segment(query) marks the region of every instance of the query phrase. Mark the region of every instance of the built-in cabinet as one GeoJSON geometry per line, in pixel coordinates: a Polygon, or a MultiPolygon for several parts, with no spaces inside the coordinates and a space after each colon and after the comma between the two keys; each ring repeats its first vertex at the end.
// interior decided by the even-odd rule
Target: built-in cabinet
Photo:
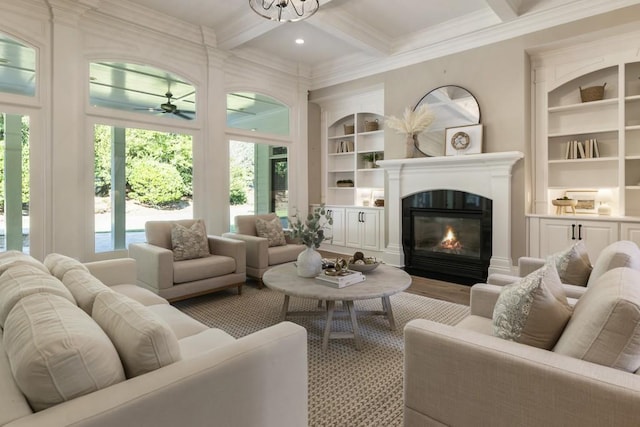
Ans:
{"type": "Polygon", "coordinates": [[[356,250],[365,251],[369,257],[378,255],[370,252],[381,252],[384,248],[384,226],[383,222],[384,210],[381,208],[370,208],[350,207],[326,205],[327,215],[333,219],[331,226],[327,225],[326,235],[330,237],[322,246],[322,248],[340,253],[350,254],[356,250]]]}
{"type": "Polygon", "coordinates": [[[530,218],[531,227],[540,230],[536,233],[537,239],[531,246],[537,249],[530,255],[543,258],[565,249],[573,243],[580,241],[584,242],[591,260],[595,260],[599,254],[605,247],[619,239],[620,235],[619,224],[615,221],[601,221],[578,218],[543,218],[530,218]]]}
{"type": "Polygon", "coordinates": [[[348,255],[360,250],[367,256],[381,257],[385,246],[385,214],[384,207],[374,205],[376,200],[384,201],[385,171],[376,165],[375,161],[384,159],[384,90],[380,87],[366,92],[320,102],[322,113],[321,133],[322,147],[322,178],[321,187],[322,201],[333,220],[333,224],[327,232],[332,238],[323,242],[321,249],[348,255]]]}
{"type": "Polygon", "coordinates": [[[628,239],[639,242],[640,218],[640,62],[635,49],[625,50],[630,41],[637,38],[636,34],[572,46],[532,55],[534,92],[533,161],[533,195],[528,222],[529,232],[529,255],[534,256],[545,256],[565,248],[572,242],[583,240],[586,244],[592,261],[607,244],[620,239],[628,239]],[[553,215],[556,209],[552,204],[553,200],[564,196],[580,193],[584,200],[593,200],[593,207],[583,203],[579,207],[584,211],[591,207],[589,215],[553,215]],[[581,89],[605,86],[602,100],[582,101],[581,89]],[[611,206],[611,215],[597,215],[597,208],[602,202],[611,206]],[[595,144],[598,151],[586,149],[595,144]]]}

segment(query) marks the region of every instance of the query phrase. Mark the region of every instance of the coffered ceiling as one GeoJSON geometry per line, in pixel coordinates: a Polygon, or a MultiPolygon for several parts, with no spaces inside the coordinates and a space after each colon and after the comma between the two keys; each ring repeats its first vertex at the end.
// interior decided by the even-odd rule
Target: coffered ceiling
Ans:
{"type": "Polygon", "coordinates": [[[302,70],[310,78],[313,89],[368,75],[508,38],[640,3],[638,0],[384,0],[320,0],[320,10],[308,20],[292,23],[278,23],[261,18],[251,10],[247,1],[181,0],[179,6],[175,0],[128,0],[133,3],[158,11],[183,21],[213,29],[219,48],[244,57],[274,58],[290,63],[293,69],[302,70]],[[305,39],[304,45],[294,44],[297,38],[305,39]]]}

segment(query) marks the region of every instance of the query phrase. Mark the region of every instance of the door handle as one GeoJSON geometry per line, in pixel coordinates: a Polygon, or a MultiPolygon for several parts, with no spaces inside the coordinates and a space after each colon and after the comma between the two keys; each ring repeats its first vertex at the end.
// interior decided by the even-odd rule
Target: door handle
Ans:
{"type": "Polygon", "coordinates": [[[572,234],[571,238],[572,240],[576,240],[575,235],[575,224],[573,224],[571,225],[572,229],[572,234]]]}
{"type": "Polygon", "coordinates": [[[582,224],[579,224],[578,227],[578,240],[582,240],[581,232],[582,228],[582,224]]]}

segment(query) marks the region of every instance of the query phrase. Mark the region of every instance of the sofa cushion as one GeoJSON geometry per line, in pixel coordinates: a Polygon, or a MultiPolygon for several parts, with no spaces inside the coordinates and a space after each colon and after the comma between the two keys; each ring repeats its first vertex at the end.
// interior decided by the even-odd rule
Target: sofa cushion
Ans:
{"type": "Polygon", "coordinates": [[[217,255],[212,255],[205,258],[193,259],[174,262],[174,273],[173,282],[177,284],[218,277],[233,273],[236,268],[236,263],[234,259],[230,257],[217,255]]]}
{"type": "Polygon", "coordinates": [[[289,244],[285,246],[280,246],[268,248],[268,266],[276,265],[288,262],[295,261],[300,253],[306,248],[305,245],[295,244],[289,244]]]}
{"type": "Polygon", "coordinates": [[[89,271],[82,263],[75,259],[61,254],[55,253],[50,253],[45,257],[44,264],[53,275],[61,281],[66,272],[75,269],[86,271],[89,271]]]}
{"type": "Polygon", "coordinates": [[[564,250],[550,256],[547,261],[552,260],[555,264],[559,276],[562,283],[580,286],[586,286],[587,282],[592,271],[592,267],[586,247],[582,240],[564,250]]]}
{"type": "Polygon", "coordinates": [[[493,314],[494,335],[501,338],[545,349],[551,349],[560,336],[571,315],[572,310],[567,301],[559,276],[553,263],[548,264],[512,284],[505,286],[497,300],[493,314]]]}
{"type": "Polygon", "coordinates": [[[45,273],[50,274],[49,269],[43,264],[39,261],[32,257],[26,254],[19,251],[11,250],[4,252],[0,253],[0,275],[13,266],[20,265],[30,265],[40,270],[45,273]]]}
{"type": "Polygon", "coordinates": [[[73,269],[66,272],[62,279],[62,282],[72,294],[80,308],[84,310],[87,314],[91,315],[94,301],[98,293],[106,291],[110,291],[110,288],[104,284],[87,271],[79,269],[73,269]]]}
{"type": "Polygon", "coordinates": [[[590,286],[597,281],[599,277],[610,270],[620,267],[628,267],[636,270],[640,270],[640,250],[637,244],[631,241],[618,241],[609,245],[602,250],[594,264],[592,273],[586,286],[590,286]]]}
{"type": "Polygon", "coordinates": [[[66,299],[72,303],[76,304],[74,297],[60,281],[49,273],[45,273],[38,268],[28,264],[18,264],[8,269],[0,277],[0,327],[3,327],[7,317],[14,306],[23,298],[30,295],[38,293],[45,292],[56,295],[66,299]]]}
{"type": "Polygon", "coordinates": [[[196,357],[209,350],[220,347],[235,341],[236,340],[232,336],[220,329],[212,328],[208,328],[202,332],[180,339],[179,342],[181,353],[184,360],[196,357]]]}
{"type": "Polygon", "coordinates": [[[123,294],[145,306],[155,305],[156,304],[169,304],[167,300],[143,287],[131,284],[123,284],[119,285],[114,285],[109,288],[114,291],[123,294]]]}
{"type": "Polygon", "coordinates": [[[101,292],[95,298],[92,315],[94,319],[106,333],[114,344],[122,361],[127,378],[132,378],[165,366],[180,360],[180,351],[177,339],[175,335],[164,321],[140,303],[116,292],[101,292]]]}
{"type": "Polygon", "coordinates": [[[640,271],[627,268],[616,268],[602,275],[597,281],[590,285],[586,293],[578,300],[572,317],[555,347],[554,352],[634,373],[640,366],[640,271]]]}
{"type": "Polygon", "coordinates": [[[160,304],[156,305],[152,305],[147,307],[149,311],[153,312],[157,316],[165,321],[178,340],[200,333],[208,328],[207,326],[182,312],[175,307],[169,304],[160,304]]]}
{"type": "Polygon", "coordinates": [[[35,411],[42,410],[62,402],[93,392],[124,380],[124,372],[118,355],[111,341],[94,321],[82,310],[64,298],[47,293],[40,293],[23,298],[16,305],[7,318],[5,325],[3,342],[8,356],[15,381],[35,411]]]}
{"type": "Polygon", "coordinates": [[[4,426],[11,421],[33,414],[33,412],[24,394],[22,393],[13,379],[10,363],[3,344],[3,332],[0,327],[0,376],[3,380],[0,383],[0,418],[0,425],[4,426]]]}
{"type": "Polygon", "coordinates": [[[277,217],[270,219],[264,219],[256,216],[256,228],[257,236],[268,239],[268,247],[282,246],[287,244],[280,219],[277,217]]]}
{"type": "Polygon", "coordinates": [[[207,236],[204,224],[201,220],[196,220],[190,227],[186,227],[180,224],[176,223],[171,224],[171,238],[174,261],[178,261],[206,257],[210,255],[207,236]]]}

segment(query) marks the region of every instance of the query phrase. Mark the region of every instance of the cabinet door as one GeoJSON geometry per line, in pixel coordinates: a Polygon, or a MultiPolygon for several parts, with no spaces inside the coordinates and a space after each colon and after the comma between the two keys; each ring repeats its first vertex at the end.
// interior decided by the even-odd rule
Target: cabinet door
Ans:
{"type": "Polygon", "coordinates": [[[549,219],[544,219],[540,221],[540,251],[539,256],[543,258],[549,255],[565,249],[578,240],[573,240],[572,237],[577,238],[577,234],[572,234],[573,229],[571,225],[575,225],[575,221],[571,220],[549,219]]]}
{"type": "Polygon", "coordinates": [[[331,233],[332,239],[330,242],[330,244],[338,246],[345,246],[345,208],[334,208],[332,207],[328,209],[329,214],[333,220],[333,223],[331,227],[331,233]]]}
{"type": "Polygon", "coordinates": [[[621,223],[621,240],[627,240],[635,242],[640,247],[640,223],[621,223]]]}
{"type": "Polygon", "coordinates": [[[602,250],[610,244],[618,240],[619,235],[618,230],[618,224],[614,222],[588,221],[577,221],[578,237],[585,241],[589,257],[592,263],[596,260],[602,250]]]}
{"type": "Polygon", "coordinates": [[[361,231],[362,211],[358,209],[345,209],[346,219],[346,233],[345,231],[346,245],[348,247],[357,248],[361,248],[361,231]]]}
{"type": "Polygon", "coordinates": [[[362,211],[363,221],[360,226],[362,230],[361,235],[362,249],[366,250],[377,251],[380,249],[379,240],[379,228],[380,230],[379,221],[379,211],[362,211]]]}
{"type": "Polygon", "coordinates": [[[586,221],[571,219],[564,220],[556,219],[546,219],[541,221],[540,240],[540,256],[544,258],[547,256],[563,250],[580,240],[584,242],[588,252],[590,259],[593,263],[600,253],[604,248],[618,239],[618,226],[616,222],[593,221],[586,221]]]}

